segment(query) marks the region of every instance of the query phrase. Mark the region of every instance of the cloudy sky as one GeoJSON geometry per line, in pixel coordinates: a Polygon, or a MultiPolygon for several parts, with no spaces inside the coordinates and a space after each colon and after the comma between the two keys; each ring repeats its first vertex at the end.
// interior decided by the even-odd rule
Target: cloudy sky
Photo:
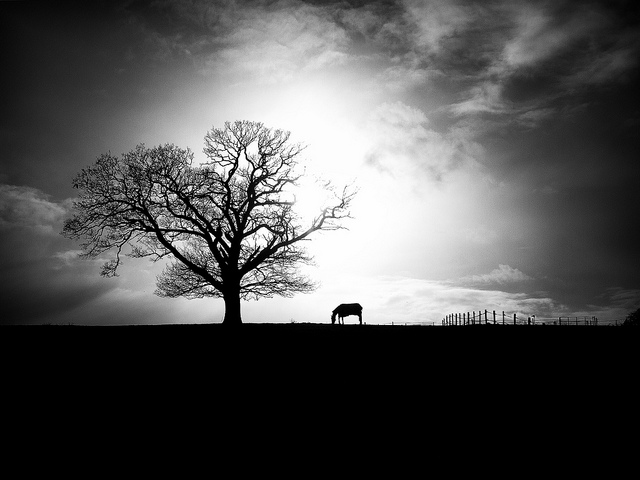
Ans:
{"type": "Polygon", "coordinates": [[[545,317],[595,314],[603,321],[615,321],[640,305],[640,252],[636,224],[640,218],[640,137],[640,12],[637,2],[413,1],[160,1],[0,2],[2,80],[0,125],[0,278],[4,323],[130,323],[219,322],[223,315],[223,300],[160,299],[152,294],[162,266],[128,258],[117,279],[100,278],[101,259],[77,259],[79,245],[59,234],[77,192],[70,187],[73,176],[103,153],[122,154],[141,142],[150,146],[168,142],[192,149],[201,162],[206,131],[228,120],[247,119],[290,130],[294,138],[310,146],[304,152],[311,170],[344,184],[353,181],[361,188],[346,231],[322,233],[307,245],[317,262],[307,273],[322,284],[314,294],[244,303],[244,321],[325,322],[337,303],[361,302],[368,323],[437,322],[448,313],[485,309],[545,317]]]}

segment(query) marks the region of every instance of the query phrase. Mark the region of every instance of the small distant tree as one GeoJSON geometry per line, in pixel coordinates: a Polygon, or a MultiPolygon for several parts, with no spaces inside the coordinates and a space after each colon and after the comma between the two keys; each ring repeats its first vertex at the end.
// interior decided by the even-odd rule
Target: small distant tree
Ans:
{"type": "Polygon", "coordinates": [[[633,312],[629,313],[623,323],[624,326],[640,326],[640,308],[633,312]]]}
{"type": "Polygon", "coordinates": [[[83,256],[94,257],[114,249],[116,257],[103,265],[102,276],[116,276],[125,244],[131,247],[125,254],[133,258],[150,257],[154,262],[169,256],[172,260],[158,277],[156,294],[163,297],[223,297],[225,305],[224,324],[241,324],[241,299],[255,299],[277,295],[288,297],[296,293],[313,291],[315,285],[299,272],[297,266],[311,262],[301,243],[316,231],[343,229],[340,221],[349,217],[349,206],[356,192],[350,188],[335,189],[329,184],[324,185],[331,195],[313,218],[304,219],[295,213],[296,199],[292,192],[304,174],[296,168],[303,146],[289,142],[290,132],[266,128],[261,122],[237,121],[211,130],[206,134],[204,151],[209,161],[201,165],[193,165],[193,152],[169,144],[152,148],[141,145],[120,157],[107,154],[100,156],[94,165],[84,169],[74,178],[73,186],[80,191],[79,198],[74,204],[75,215],[64,223],[63,236],[83,240],[83,256]]]}

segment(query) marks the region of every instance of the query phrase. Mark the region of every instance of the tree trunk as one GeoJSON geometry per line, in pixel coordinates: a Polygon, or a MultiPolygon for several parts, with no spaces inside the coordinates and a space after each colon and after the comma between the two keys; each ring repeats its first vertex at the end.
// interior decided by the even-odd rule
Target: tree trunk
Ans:
{"type": "Polygon", "coordinates": [[[225,313],[223,321],[223,325],[233,326],[242,324],[241,314],[240,297],[239,288],[226,291],[223,296],[225,304],[225,313]]]}

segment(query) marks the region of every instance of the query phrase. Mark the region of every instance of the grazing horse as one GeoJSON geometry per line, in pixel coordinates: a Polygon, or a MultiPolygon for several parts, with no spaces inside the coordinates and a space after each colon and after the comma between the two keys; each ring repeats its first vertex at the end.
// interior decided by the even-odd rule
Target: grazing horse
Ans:
{"type": "Polygon", "coordinates": [[[344,317],[352,315],[358,316],[359,318],[360,325],[362,325],[362,311],[363,309],[361,305],[357,303],[352,303],[350,304],[341,304],[334,309],[331,316],[332,324],[335,324],[336,316],[338,317],[338,323],[342,322],[344,325],[344,317]]]}

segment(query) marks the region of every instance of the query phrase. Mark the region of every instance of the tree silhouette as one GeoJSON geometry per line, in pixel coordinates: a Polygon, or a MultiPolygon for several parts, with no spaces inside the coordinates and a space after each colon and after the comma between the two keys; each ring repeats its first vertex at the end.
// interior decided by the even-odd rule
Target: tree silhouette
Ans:
{"type": "Polygon", "coordinates": [[[349,206],[356,192],[348,186],[336,191],[329,182],[323,186],[331,193],[330,199],[313,218],[304,219],[295,213],[295,188],[304,174],[296,168],[303,146],[289,142],[290,132],[271,129],[258,122],[237,121],[211,130],[206,134],[204,151],[209,161],[201,165],[194,165],[192,152],[169,144],[148,149],[142,144],[119,158],[110,154],[101,155],[93,166],[84,169],[74,178],[73,187],[80,190],[79,199],[74,203],[75,215],[64,223],[63,235],[73,239],[82,239],[83,256],[94,257],[114,249],[116,256],[102,267],[102,276],[115,276],[123,254],[135,258],[150,257],[154,262],[169,256],[172,260],[157,278],[157,295],[165,297],[223,297],[225,304],[224,324],[241,324],[241,299],[291,295],[313,290],[316,285],[298,272],[297,266],[311,261],[300,243],[318,230],[341,229],[340,220],[349,217],[349,206]],[[123,253],[124,245],[130,245],[130,251],[123,253]]]}
{"type": "Polygon", "coordinates": [[[623,323],[624,326],[640,326],[640,309],[638,309],[628,314],[624,322],[623,323]]]}

